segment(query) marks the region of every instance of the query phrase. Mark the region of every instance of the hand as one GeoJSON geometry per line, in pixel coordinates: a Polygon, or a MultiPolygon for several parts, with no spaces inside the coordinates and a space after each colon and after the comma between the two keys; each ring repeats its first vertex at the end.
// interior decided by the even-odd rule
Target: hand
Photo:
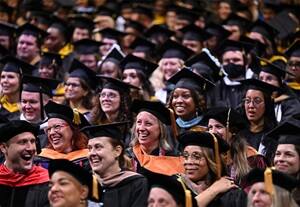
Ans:
{"type": "Polygon", "coordinates": [[[217,192],[217,194],[226,192],[227,191],[233,188],[238,188],[238,187],[234,182],[233,180],[228,177],[223,177],[213,183],[210,187],[213,191],[217,192]]]}

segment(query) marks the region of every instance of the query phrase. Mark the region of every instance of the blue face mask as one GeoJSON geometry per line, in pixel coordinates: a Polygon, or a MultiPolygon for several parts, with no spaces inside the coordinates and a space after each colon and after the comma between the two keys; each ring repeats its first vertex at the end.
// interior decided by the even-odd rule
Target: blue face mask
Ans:
{"type": "Polygon", "coordinates": [[[246,73],[245,66],[243,65],[239,65],[231,63],[228,64],[223,66],[224,71],[227,73],[228,78],[234,79],[242,76],[245,76],[245,71],[246,73]]]}

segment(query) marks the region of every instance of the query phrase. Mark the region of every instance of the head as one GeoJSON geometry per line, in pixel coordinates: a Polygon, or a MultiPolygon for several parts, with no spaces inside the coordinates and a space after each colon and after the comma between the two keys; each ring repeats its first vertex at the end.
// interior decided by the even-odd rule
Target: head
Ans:
{"type": "Polygon", "coordinates": [[[299,157],[300,153],[300,148],[298,145],[290,144],[279,144],[277,147],[275,154],[274,161],[274,165],[276,169],[277,170],[285,173],[289,175],[296,176],[296,178],[299,174],[300,170],[300,161],[299,157]]]}
{"type": "Polygon", "coordinates": [[[170,95],[169,104],[174,110],[175,114],[179,117],[184,120],[189,120],[197,116],[198,113],[201,113],[201,106],[202,106],[200,94],[196,91],[185,88],[175,88],[170,95]]]}
{"type": "Polygon", "coordinates": [[[177,204],[175,200],[171,194],[169,192],[162,188],[158,186],[155,186],[151,188],[148,198],[148,207],[160,206],[171,207],[179,207],[182,205],[177,204]]]}
{"type": "Polygon", "coordinates": [[[287,68],[288,71],[290,72],[295,76],[293,77],[289,77],[289,78],[298,82],[300,81],[300,57],[296,56],[291,56],[288,61],[287,68]]]}
{"type": "Polygon", "coordinates": [[[225,127],[222,123],[215,119],[211,118],[210,118],[208,122],[208,128],[210,133],[218,134],[219,136],[225,140],[231,140],[232,136],[232,133],[229,128],[227,131],[226,125],[225,127]]]}
{"type": "Polygon", "coordinates": [[[50,34],[46,37],[45,41],[45,45],[48,50],[52,52],[59,52],[59,51],[66,43],[66,38],[62,31],[57,27],[53,26],[50,26],[47,30],[47,32],[50,34]]]}
{"type": "Polygon", "coordinates": [[[72,41],[74,42],[78,41],[82,39],[87,39],[91,38],[91,34],[89,30],[90,29],[78,27],[75,27],[74,32],[73,30],[72,41]]]}
{"type": "Polygon", "coordinates": [[[171,150],[170,145],[167,140],[167,129],[166,125],[161,122],[155,115],[149,112],[145,111],[140,111],[137,116],[136,120],[132,128],[132,137],[134,137],[131,144],[133,146],[137,144],[139,144],[148,149],[152,149],[152,150],[158,147],[160,147],[165,150],[171,150]]]}
{"type": "Polygon", "coordinates": [[[125,69],[123,72],[123,80],[124,82],[135,86],[141,88],[142,83],[140,78],[138,74],[138,70],[134,69],[125,69]]]}
{"type": "Polygon", "coordinates": [[[196,53],[200,53],[202,49],[204,46],[202,41],[196,40],[183,39],[182,41],[182,45],[190,49],[196,53]]]}
{"type": "Polygon", "coordinates": [[[281,81],[278,77],[273,74],[263,71],[262,70],[259,74],[259,80],[260,80],[267,83],[277,87],[280,87],[282,85],[281,81]]]}
{"type": "Polygon", "coordinates": [[[55,64],[56,63],[52,64],[46,64],[40,63],[39,66],[38,70],[39,76],[39,77],[44,78],[52,79],[56,79],[56,76],[59,69],[60,68],[59,65],[55,64]]]}
{"type": "Polygon", "coordinates": [[[103,75],[114,78],[119,79],[121,76],[121,70],[119,65],[120,64],[114,61],[107,60],[105,61],[101,64],[101,66],[99,72],[102,76],[103,75]]]}
{"type": "Polygon", "coordinates": [[[51,177],[50,179],[49,186],[48,197],[50,205],[54,207],[65,206],[74,206],[79,204],[77,203],[87,203],[88,192],[89,192],[88,186],[83,184],[77,179],[69,173],[61,170],[61,171],[57,170],[59,171],[54,172],[51,177]]]}
{"type": "Polygon", "coordinates": [[[99,96],[99,98],[101,109],[104,113],[109,114],[118,114],[120,110],[121,106],[121,98],[122,100],[121,93],[117,90],[107,88],[103,88],[100,93],[99,96]]]}
{"type": "Polygon", "coordinates": [[[33,166],[33,160],[36,153],[36,139],[35,135],[31,132],[23,132],[21,133],[16,135],[9,139],[8,141],[0,143],[0,148],[5,158],[6,167],[16,173],[25,173],[31,170],[33,166]]]}
{"type": "Polygon", "coordinates": [[[102,39],[102,43],[103,43],[100,47],[100,51],[103,56],[107,55],[110,50],[114,44],[118,44],[118,40],[116,39],[105,37],[102,39]]]}
{"type": "Polygon", "coordinates": [[[182,68],[184,64],[184,61],[182,59],[175,57],[173,58],[162,58],[159,62],[159,67],[163,74],[163,79],[164,81],[168,80],[168,79],[182,68]]]}
{"type": "Polygon", "coordinates": [[[97,174],[102,178],[104,178],[112,174],[119,172],[123,166],[125,161],[124,160],[124,146],[121,141],[110,137],[96,137],[88,140],[88,149],[89,151],[88,156],[89,162],[92,168],[93,172],[97,174]]]}
{"type": "Polygon", "coordinates": [[[97,65],[99,58],[97,54],[79,54],[77,59],[92,70],[96,72],[97,72],[97,65]]]}
{"type": "Polygon", "coordinates": [[[21,111],[24,116],[26,120],[32,123],[37,123],[41,121],[41,113],[45,113],[42,111],[41,110],[41,104],[44,105],[48,102],[50,98],[48,95],[44,94],[42,94],[42,99],[43,103],[40,102],[40,93],[38,92],[34,92],[24,91],[24,89],[21,93],[21,111]]]}
{"type": "Polygon", "coordinates": [[[222,62],[223,68],[229,78],[232,79],[243,77],[245,76],[246,70],[246,57],[244,53],[242,51],[238,50],[228,50],[230,51],[225,51],[222,55],[222,62]]]}
{"type": "Polygon", "coordinates": [[[6,71],[2,71],[1,73],[1,77],[0,82],[3,96],[4,95],[12,95],[17,94],[20,92],[21,82],[21,78],[20,74],[13,72],[6,71]]]}
{"type": "Polygon", "coordinates": [[[29,34],[21,34],[18,39],[17,44],[17,55],[18,57],[26,62],[31,62],[35,57],[39,55],[40,51],[40,43],[37,37],[29,34]]]}
{"type": "Polygon", "coordinates": [[[48,119],[48,126],[45,130],[46,135],[47,133],[48,139],[48,143],[47,148],[48,148],[52,149],[61,153],[68,153],[72,151],[85,148],[87,144],[87,139],[85,135],[83,133],[79,132],[79,129],[67,120],[65,120],[61,118],[54,118],[54,117],[48,119]]]}

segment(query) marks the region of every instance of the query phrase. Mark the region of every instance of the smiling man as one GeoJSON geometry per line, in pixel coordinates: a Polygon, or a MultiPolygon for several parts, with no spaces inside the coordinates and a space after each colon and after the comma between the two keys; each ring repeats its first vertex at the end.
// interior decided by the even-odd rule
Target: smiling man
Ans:
{"type": "Polygon", "coordinates": [[[0,165],[0,193],[1,197],[6,199],[0,199],[0,206],[29,207],[44,207],[49,206],[47,196],[49,179],[47,170],[33,164],[33,160],[36,153],[36,136],[38,129],[32,125],[25,121],[15,120],[17,121],[8,122],[0,126],[0,149],[5,158],[5,162],[0,165]]]}

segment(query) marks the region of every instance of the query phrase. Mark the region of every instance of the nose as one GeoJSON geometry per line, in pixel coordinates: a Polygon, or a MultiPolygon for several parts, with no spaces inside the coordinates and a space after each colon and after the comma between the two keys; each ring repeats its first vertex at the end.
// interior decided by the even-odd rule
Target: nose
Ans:
{"type": "Polygon", "coordinates": [[[251,204],[252,203],[253,204],[260,201],[260,196],[259,192],[257,192],[253,195],[252,200],[251,204]]]}
{"type": "Polygon", "coordinates": [[[131,78],[127,77],[122,80],[126,83],[130,83],[130,79],[131,78]]]}
{"type": "Polygon", "coordinates": [[[209,130],[210,133],[217,133],[216,127],[214,126],[212,126],[209,130]]]}

